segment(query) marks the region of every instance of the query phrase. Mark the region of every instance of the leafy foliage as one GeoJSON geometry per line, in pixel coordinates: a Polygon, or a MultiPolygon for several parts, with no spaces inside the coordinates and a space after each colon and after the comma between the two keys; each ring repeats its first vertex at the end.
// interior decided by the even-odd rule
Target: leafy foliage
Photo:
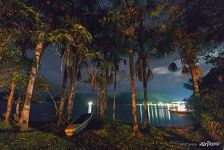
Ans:
{"type": "Polygon", "coordinates": [[[223,106],[223,100],[224,96],[223,92],[224,88],[223,80],[224,76],[223,77],[224,72],[223,68],[213,68],[202,80],[200,87],[201,92],[200,93],[201,96],[200,99],[193,98],[190,98],[190,102],[193,106],[193,107],[196,112],[196,117],[209,134],[212,137],[217,140],[222,140],[224,139],[224,135],[223,130],[221,130],[224,126],[224,121],[223,123],[224,118],[223,114],[224,114],[222,106],[223,106]]]}

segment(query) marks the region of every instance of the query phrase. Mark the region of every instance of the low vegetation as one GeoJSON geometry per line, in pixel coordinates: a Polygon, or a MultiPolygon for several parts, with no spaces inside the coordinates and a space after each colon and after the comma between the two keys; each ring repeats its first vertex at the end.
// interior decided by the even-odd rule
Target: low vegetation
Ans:
{"type": "Polygon", "coordinates": [[[193,133],[191,129],[165,129],[152,127],[147,129],[142,130],[143,135],[141,138],[137,139],[132,136],[132,127],[131,125],[119,122],[118,121],[112,122],[105,120],[101,120],[94,118],[84,131],[71,137],[66,137],[64,133],[60,132],[54,133],[51,124],[44,124],[32,123],[31,125],[32,129],[28,132],[20,132],[15,128],[0,128],[0,144],[1,148],[6,149],[71,149],[159,149],[198,149],[197,144],[199,144],[200,140],[207,141],[207,140],[200,131],[195,132],[193,133]]]}

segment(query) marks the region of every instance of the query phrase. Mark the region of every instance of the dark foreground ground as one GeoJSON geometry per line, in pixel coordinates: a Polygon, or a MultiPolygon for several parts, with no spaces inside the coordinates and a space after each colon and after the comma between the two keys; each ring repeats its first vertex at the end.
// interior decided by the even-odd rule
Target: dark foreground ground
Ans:
{"type": "MultiPolygon", "coordinates": [[[[54,132],[51,123],[39,124],[41,123],[31,123],[32,130],[28,132],[20,132],[15,128],[8,128],[4,127],[4,123],[0,123],[0,149],[16,149],[14,150],[25,149],[31,150],[40,149],[50,149],[54,150],[75,149],[94,149],[98,150],[103,149],[128,149],[126,150],[134,149],[138,150],[145,149],[154,149],[158,150],[171,149],[176,150],[181,149],[204,149],[205,147],[198,146],[201,142],[209,140],[200,130],[188,129],[174,129],[154,128],[152,127],[146,130],[142,130],[143,134],[143,137],[139,139],[135,139],[132,135],[132,126],[119,122],[101,121],[98,119],[93,119],[85,130],[79,134],[71,137],[66,137],[63,132],[54,132]]],[[[220,147],[209,147],[209,149],[222,149],[220,145],[220,147]]]]}

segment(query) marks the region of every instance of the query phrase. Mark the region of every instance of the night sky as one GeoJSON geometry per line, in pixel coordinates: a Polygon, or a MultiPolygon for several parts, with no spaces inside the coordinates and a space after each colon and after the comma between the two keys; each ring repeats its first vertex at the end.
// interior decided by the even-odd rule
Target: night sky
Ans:
{"type": "MultiPolygon", "coordinates": [[[[190,76],[186,77],[181,76],[180,72],[181,70],[181,64],[177,62],[178,68],[178,72],[169,72],[168,67],[169,63],[175,60],[176,54],[172,54],[174,55],[168,56],[163,59],[153,59],[151,62],[150,67],[153,73],[153,79],[149,81],[148,85],[148,89],[149,93],[164,94],[176,100],[180,100],[184,98],[189,97],[193,92],[183,87],[183,83],[187,82],[190,76]]],[[[48,80],[59,88],[61,86],[62,80],[63,71],[61,71],[61,59],[60,57],[53,48],[47,48],[42,58],[42,63],[41,68],[39,74],[44,75],[48,80]]],[[[121,62],[119,71],[117,79],[117,91],[122,92],[130,92],[129,65],[127,60],[126,66],[121,62]]],[[[87,84],[83,83],[77,87],[77,92],[91,92],[91,88],[87,84]]],[[[202,67],[204,76],[208,72],[211,66],[207,65],[202,62],[200,65],[202,67]]],[[[141,82],[137,81],[137,92],[142,92],[142,86],[141,82]]],[[[87,75],[86,69],[83,69],[82,77],[83,76],[87,75]]],[[[28,54],[32,54],[31,50],[28,54]]]]}

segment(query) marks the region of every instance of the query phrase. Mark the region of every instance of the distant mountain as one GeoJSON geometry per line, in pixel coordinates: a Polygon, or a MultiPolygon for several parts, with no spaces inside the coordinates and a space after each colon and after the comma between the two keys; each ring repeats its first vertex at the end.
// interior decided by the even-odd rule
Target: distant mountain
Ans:
{"type": "MultiPolygon", "coordinates": [[[[175,101],[174,99],[167,95],[162,93],[152,93],[148,95],[148,102],[171,102],[175,101]]],[[[117,103],[122,104],[130,104],[131,102],[131,93],[119,93],[117,96],[117,103]]],[[[144,98],[143,96],[143,92],[137,92],[137,103],[143,103],[144,98]]],[[[108,102],[111,103],[112,103],[113,98],[111,93],[110,95],[109,93],[108,98],[109,96],[108,102]]]]}
{"type": "MultiPolygon", "coordinates": [[[[96,105],[97,103],[98,98],[97,94],[89,93],[78,93],[75,95],[74,102],[74,103],[79,104],[83,104],[87,105],[87,104],[89,101],[93,101],[96,105]]],[[[167,95],[162,93],[150,93],[148,97],[148,102],[171,102],[175,101],[174,99],[167,95]]],[[[123,93],[118,93],[116,99],[117,104],[131,104],[131,93],[127,92],[123,93]]],[[[143,103],[143,92],[137,92],[137,103],[143,103]]],[[[108,103],[111,104],[112,104],[113,100],[113,95],[112,93],[108,93],[108,103]]],[[[49,96],[45,95],[46,96],[45,98],[47,101],[52,102],[52,101],[49,96]]],[[[54,99],[59,100],[60,100],[60,96],[58,96],[54,99]]]]}

